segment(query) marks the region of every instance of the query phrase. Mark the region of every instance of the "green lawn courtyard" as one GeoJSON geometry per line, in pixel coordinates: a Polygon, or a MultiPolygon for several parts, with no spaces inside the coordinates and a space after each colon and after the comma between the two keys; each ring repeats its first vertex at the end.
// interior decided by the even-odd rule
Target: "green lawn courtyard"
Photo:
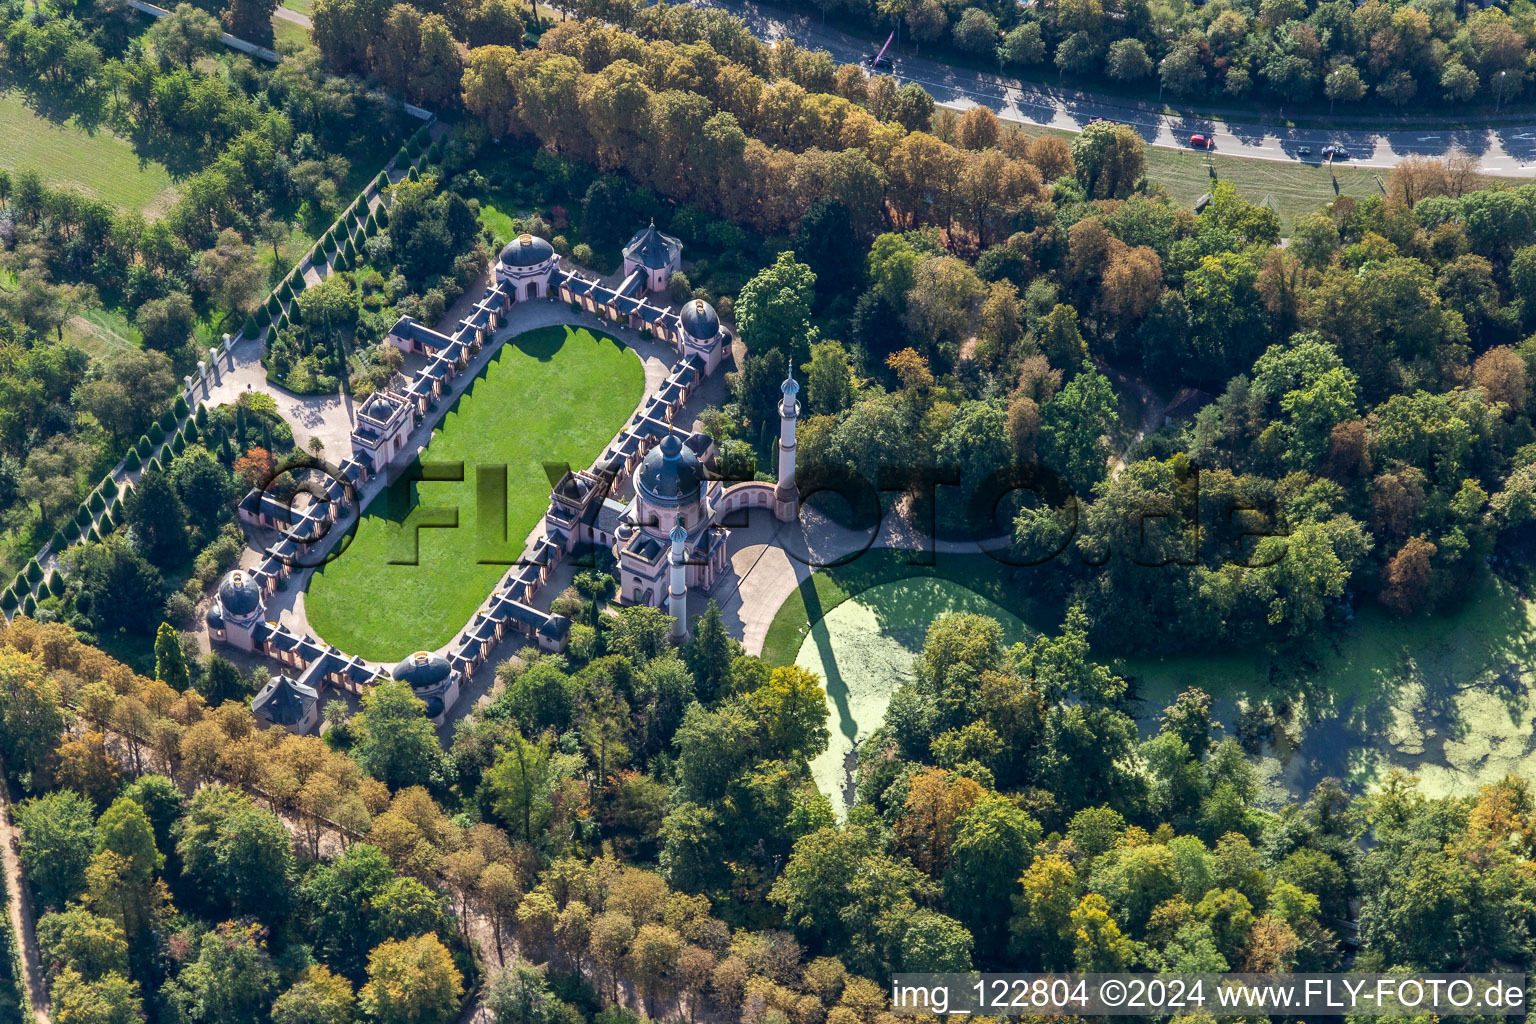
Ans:
{"type": "MultiPolygon", "coordinates": [[[[369,660],[393,662],[416,650],[440,648],[454,637],[504,574],[547,507],[550,484],[544,465],[566,463],[582,469],[589,465],[637,406],[645,388],[642,362],[613,337],[581,328],[557,326],[533,330],[508,341],[439,424],[423,457],[426,465],[463,462],[463,482],[432,481],[395,486],[412,488],[408,503],[402,490],[379,495],[367,509],[343,553],[313,577],[305,599],[309,624],[323,640],[369,660]],[[476,471],[506,466],[506,542],[489,544],[480,537],[479,521],[499,510],[477,508],[476,471]],[[394,564],[411,558],[411,531],[400,529],[409,508],[411,522],[420,522],[430,510],[457,511],[457,528],[420,528],[415,564],[394,564]]],[[[502,532],[487,518],[487,533],[499,542],[502,532]]]]}

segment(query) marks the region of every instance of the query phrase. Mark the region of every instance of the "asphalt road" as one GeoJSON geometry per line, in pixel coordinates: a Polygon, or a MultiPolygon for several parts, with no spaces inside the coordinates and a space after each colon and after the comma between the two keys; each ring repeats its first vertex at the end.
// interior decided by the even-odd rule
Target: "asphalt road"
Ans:
{"type": "MultiPolygon", "coordinates": [[[[1478,128],[1441,128],[1429,119],[1384,131],[1360,126],[1352,120],[1333,130],[1244,123],[1205,117],[1164,115],[1160,104],[1147,104],[1018,81],[1007,76],[958,68],[920,57],[899,56],[892,74],[901,82],[918,82],[943,106],[961,110],[977,104],[989,107],[1005,120],[1077,132],[1096,116],[1134,126],[1150,145],[1187,149],[1189,136],[1196,133],[1215,138],[1214,151],[1223,155],[1277,161],[1318,161],[1324,145],[1342,145],[1351,155],[1348,165],[1388,169],[1409,154],[1442,155],[1456,148],[1477,156],[1481,173],[1522,178],[1536,176],[1536,123],[1505,122],[1478,128]],[[1310,148],[1310,155],[1299,154],[1299,148],[1310,148]]],[[[856,37],[804,15],[743,0],[691,0],[698,6],[719,7],[741,17],[761,39],[771,41],[790,37],[799,45],[828,50],[838,62],[852,63],[874,53],[885,39],[856,37]]]]}

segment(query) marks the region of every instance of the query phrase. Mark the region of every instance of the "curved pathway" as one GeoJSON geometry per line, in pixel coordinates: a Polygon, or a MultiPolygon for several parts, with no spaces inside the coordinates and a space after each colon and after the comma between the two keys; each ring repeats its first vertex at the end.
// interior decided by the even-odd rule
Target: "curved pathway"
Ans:
{"type": "MultiPolygon", "coordinates": [[[[1309,118],[1333,121],[1337,128],[1294,128],[1283,123],[1283,106],[1274,118],[1234,112],[1236,120],[1219,117],[1212,112],[1167,114],[1161,102],[1143,102],[1024,82],[1005,75],[951,66],[925,57],[898,55],[893,73],[899,82],[917,82],[941,105],[961,110],[978,104],[992,109],[1004,120],[1077,132],[1096,116],[1133,125],[1150,145],[1185,149],[1191,133],[1215,136],[1217,154],[1275,161],[1316,161],[1324,144],[1342,144],[1354,155],[1348,165],[1388,169],[1410,154],[1440,156],[1460,149],[1477,157],[1482,174],[1528,177],[1536,173],[1536,119],[1529,111],[1470,127],[1453,127],[1464,122],[1428,117],[1309,118]],[[1312,149],[1308,156],[1297,152],[1303,147],[1312,149]]],[[[766,41],[790,38],[801,45],[826,50],[840,63],[855,63],[879,49],[887,30],[872,30],[869,38],[860,38],[819,22],[814,17],[750,0],[691,0],[695,5],[723,9],[743,19],[754,33],[766,41]]]]}

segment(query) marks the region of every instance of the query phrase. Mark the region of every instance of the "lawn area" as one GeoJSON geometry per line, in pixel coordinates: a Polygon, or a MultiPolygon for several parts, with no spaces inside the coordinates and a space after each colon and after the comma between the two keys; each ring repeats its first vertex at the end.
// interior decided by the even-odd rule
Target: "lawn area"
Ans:
{"type": "Polygon", "coordinates": [[[1368,170],[1341,165],[1332,169],[1320,165],[1295,162],[1282,162],[1215,154],[1211,160],[1218,178],[1211,178],[1204,156],[1196,152],[1156,147],[1146,147],[1148,178],[1165,186],[1176,206],[1189,208],[1220,179],[1234,184],[1242,197],[1255,204],[1273,205],[1280,217],[1282,234],[1289,235],[1295,217],[1317,211],[1340,195],[1362,198],[1380,193],[1374,174],[1386,182],[1389,172],[1368,170]]]}
{"type": "Polygon", "coordinates": [[[369,506],[343,554],[313,576],[305,600],[310,624],[324,640],[370,660],[393,662],[418,649],[433,650],[449,642],[498,582],[547,507],[550,483],[542,466],[551,463],[587,467],[637,406],[645,386],[641,361],[612,337],[583,329],[558,326],[531,331],[506,342],[494,360],[439,424],[425,453],[427,464],[463,462],[463,481],[397,485],[369,506]],[[493,553],[481,547],[475,485],[477,468],[506,466],[508,499],[506,524],[486,524],[499,542],[502,525],[509,542],[493,553]],[[429,510],[457,511],[457,528],[420,529],[416,564],[390,564],[411,559],[411,532],[400,528],[412,511],[416,522],[429,510]]]}
{"type": "Polygon", "coordinates": [[[130,323],[125,310],[95,307],[71,318],[66,324],[64,332],[65,340],[86,352],[95,361],[111,363],[124,352],[142,347],[143,341],[140,331],[130,323]]]}
{"type": "MultiPolygon", "coordinates": [[[[278,44],[288,41],[301,48],[308,48],[312,46],[310,31],[301,25],[274,15],[272,19],[272,25],[274,37],[274,49],[280,49],[278,44]]],[[[298,11],[301,4],[294,0],[290,0],[282,6],[298,11]]],[[[304,9],[301,13],[307,14],[309,5],[306,1],[302,5],[304,9]]]]}
{"type": "Polygon", "coordinates": [[[892,691],[911,678],[914,660],[921,651],[930,623],[950,611],[978,613],[997,619],[1003,626],[1005,643],[1011,646],[1033,635],[1018,616],[957,582],[934,577],[913,577],[873,586],[836,606],[810,629],[795,658],[796,665],[820,675],[828,696],[830,741],[827,749],[810,764],[818,788],[828,796],[840,817],[846,810],[853,746],[882,724],[892,691]]]}
{"type": "Polygon", "coordinates": [[[312,0],[282,0],[281,6],[291,11],[307,16],[312,15],[312,0]]]}
{"type": "Polygon", "coordinates": [[[176,199],[176,189],[169,172],[162,164],[140,159],[129,143],[104,129],[88,132],[70,121],[61,124],[40,116],[31,109],[22,93],[14,89],[0,89],[0,146],[0,169],[34,168],[51,184],[73,186],[122,210],[137,210],[150,220],[163,215],[176,199]]]}
{"type": "MultiPolygon", "coordinates": [[[[1362,198],[1382,192],[1373,175],[1379,174],[1384,183],[1390,172],[1357,168],[1342,164],[1330,169],[1319,164],[1274,161],[1217,153],[1211,154],[1211,165],[1218,177],[1212,177],[1203,152],[1154,146],[1145,147],[1147,178],[1166,187],[1173,205],[1191,210],[1199,197],[1208,192],[1219,179],[1233,183],[1242,197],[1255,204],[1272,204],[1280,217],[1282,235],[1289,235],[1295,217],[1319,210],[1340,195],[1362,198]]],[[[1068,131],[1015,123],[1011,127],[1031,137],[1053,133],[1070,143],[1078,136],[1068,131]]]]}

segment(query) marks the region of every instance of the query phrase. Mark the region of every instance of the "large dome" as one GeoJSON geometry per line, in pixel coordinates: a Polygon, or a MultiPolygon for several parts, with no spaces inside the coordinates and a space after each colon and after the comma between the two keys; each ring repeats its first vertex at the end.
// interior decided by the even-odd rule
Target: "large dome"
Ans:
{"type": "Polygon", "coordinates": [[[720,324],[717,312],[709,303],[701,299],[694,299],[685,303],[680,313],[680,320],[684,331],[692,337],[701,341],[711,341],[719,332],[720,324]]]}
{"type": "Polygon", "coordinates": [[[502,264],[517,267],[531,267],[541,265],[553,257],[554,251],[550,243],[544,239],[527,234],[521,234],[510,242],[502,251],[499,258],[502,264]]]}
{"type": "Polygon", "coordinates": [[[638,486],[651,501],[664,504],[679,504],[697,498],[704,476],[697,456],[687,448],[676,434],[668,434],[662,442],[648,452],[642,461],[638,475],[638,486]]]}
{"type": "Polygon", "coordinates": [[[424,652],[416,652],[399,663],[392,672],[393,678],[406,683],[416,690],[433,688],[446,680],[451,670],[449,663],[441,655],[424,652]]]}
{"type": "Polygon", "coordinates": [[[220,585],[218,594],[224,615],[238,618],[250,615],[257,611],[261,602],[261,592],[255,581],[248,573],[237,569],[227,574],[220,585]]]}

